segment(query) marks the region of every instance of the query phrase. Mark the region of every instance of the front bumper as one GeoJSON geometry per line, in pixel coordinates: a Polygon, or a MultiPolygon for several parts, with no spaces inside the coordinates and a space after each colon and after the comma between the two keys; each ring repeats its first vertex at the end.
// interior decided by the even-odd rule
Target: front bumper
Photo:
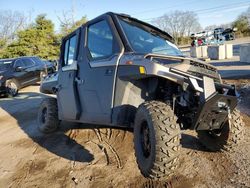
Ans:
{"type": "Polygon", "coordinates": [[[193,129],[198,130],[209,130],[220,129],[228,118],[228,114],[230,113],[236,108],[237,104],[237,98],[236,93],[235,86],[227,85],[216,83],[214,83],[212,79],[209,79],[203,78],[203,89],[205,91],[201,94],[200,99],[200,106],[196,114],[196,116],[193,125],[193,129]]]}
{"type": "Polygon", "coordinates": [[[203,103],[198,112],[194,122],[194,127],[192,127],[196,130],[207,130],[220,129],[224,123],[227,119],[230,112],[232,112],[237,105],[237,97],[235,96],[225,95],[216,93],[213,95],[203,103]]]}

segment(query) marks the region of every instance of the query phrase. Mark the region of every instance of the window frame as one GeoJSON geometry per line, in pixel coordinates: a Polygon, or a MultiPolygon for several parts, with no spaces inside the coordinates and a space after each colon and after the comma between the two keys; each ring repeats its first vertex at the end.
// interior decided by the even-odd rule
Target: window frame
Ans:
{"type": "Polygon", "coordinates": [[[68,56],[69,50],[70,38],[66,40],[64,44],[64,49],[63,62],[63,66],[61,67],[67,66],[69,65],[65,63],[68,62],[68,56]],[[66,49],[68,50],[67,51],[65,54],[65,48],[66,49]],[[65,56],[66,54],[66,62],[65,60],[65,56]],[[68,44],[67,48],[66,48],[66,44],[67,46],[68,44]]]}
{"type": "Polygon", "coordinates": [[[78,61],[77,60],[79,53],[79,47],[80,41],[79,43],[80,32],[80,28],[78,28],[78,29],[68,35],[64,38],[63,37],[61,48],[60,62],[60,66],[59,69],[63,68],[64,67],[71,67],[71,65],[74,64],[74,61],[78,61]],[[68,57],[69,53],[70,39],[74,37],[76,37],[75,51],[74,52],[73,59],[73,63],[68,66],[68,57]],[[67,42],[68,41],[69,41],[69,45],[67,50],[67,63],[65,63],[65,46],[67,42]]]}
{"type": "MultiPolygon", "coordinates": [[[[144,27],[136,26],[137,27],[140,29],[144,30],[143,27],[153,28],[151,29],[154,30],[159,33],[157,36],[162,39],[166,42],[168,46],[171,46],[169,43],[169,42],[173,44],[174,44],[174,42],[171,36],[167,33],[166,32],[159,29],[154,26],[149,24],[133,18],[120,15],[119,14],[116,18],[119,26],[121,30],[122,34],[124,37],[129,47],[129,51],[143,54],[154,53],[152,52],[138,52],[133,45],[128,37],[128,35],[125,30],[123,24],[122,26],[122,22],[126,23],[126,24],[130,25],[130,23],[127,23],[130,22],[134,22],[138,24],[139,25],[141,24],[144,27]],[[127,22],[127,21],[125,20],[127,20],[129,21],[127,22]]],[[[177,46],[177,51],[181,52],[181,51],[177,46]]],[[[163,54],[157,53],[156,54],[162,55],[166,55],[168,54],[163,54]]],[[[144,31],[149,33],[151,33],[146,30],[144,31]]],[[[172,49],[173,48],[176,48],[174,47],[172,45],[172,49]]],[[[183,55],[182,53],[178,55],[183,55]]],[[[176,53],[175,55],[177,55],[176,53]]]]}
{"type": "Polygon", "coordinates": [[[30,58],[22,58],[22,61],[24,65],[24,68],[28,68],[36,65],[36,63],[30,58]],[[25,61],[26,59],[30,60],[32,63],[32,65],[27,66],[25,65],[25,61]]]}
{"type": "Polygon", "coordinates": [[[72,64],[74,64],[72,63],[76,60],[76,56],[77,44],[77,37],[78,36],[74,35],[73,36],[69,38],[66,42],[66,44],[69,40],[67,52],[67,65],[65,66],[70,66],[72,64]],[[75,37],[75,43],[74,50],[73,59],[72,57],[73,62],[70,64],[69,65],[69,60],[72,60],[68,58],[70,57],[70,53],[71,43],[74,37],[75,37]]]}
{"type": "Polygon", "coordinates": [[[88,53],[88,59],[91,61],[96,61],[106,59],[108,59],[116,54],[115,49],[115,42],[116,44],[114,32],[113,33],[112,28],[107,20],[103,18],[103,19],[97,21],[88,25],[86,28],[87,33],[86,36],[86,46],[88,53]],[[104,56],[100,57],[92,57],[88,44],[89,38],[89,28],[94,25],[99,23],[101,22],[105,22],[109,28],[112,36],[112,53],[109,55],[104,56]]]}
{"type": "Polygon", "coordinates": [[[24,64],[22,59],[16,59],[14,63],[13,68],[21,67],[24,68],[24,64]],[[23,66],[18,66],[16,65],[18,61],[22,61],[21,62],[23,66]]]}
{"type": "Polygon", "coordinates": [[[90,63],[92,62],[99,61],[108,61],[118,54],[121,53],[123,46],[122,42],[120,39],[119,33],[118,33],[115,25],[111,17],[112,16],[106,15],[102,16],[101,16],[87,23],[86,26],[84,26],[85,33],[84,40],[85,41],[84,46],[87,58],[90,63]],[[111,33],[113,37],[113,45],[112,54],[108,56],[94,58],[92,57],[88,47],[88,29],[90,26],[102,21],[105,21],[108,25],[111,31],[111,33]]]}
{"type": "Polygon", "coordinates": [[[73,61],[77,59],[74,58],[76,58],[77,42],[77,35],[75,34],[71,36],[66,39],[64,43],[64,49],[63,62],[63,66],[61,67],[69,66],[73,63],[69,64],[68,65],[69,58],[70,44],[71,44],[70,42],[73,37],[76,37],[75,47],[73,57],[73,61]],[[65,60],[65,48],[66,50],[67,48],[67,54],[66,63],[65,60]],[[68,47],[66,48],[66,47],[67,41],[68,43],[68,47]]]}

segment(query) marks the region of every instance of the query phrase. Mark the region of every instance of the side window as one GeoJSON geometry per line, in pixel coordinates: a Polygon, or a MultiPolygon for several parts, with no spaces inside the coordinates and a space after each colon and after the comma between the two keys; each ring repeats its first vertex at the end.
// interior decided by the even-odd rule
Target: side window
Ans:
{"type": "Polygon", "coordinates": [[[14,65],[14,68],[20,67],[24,67],[23,61],[20,59],[16,60],[16,61],[14,65]]]}
{"type": "Polygon", "coordinates": [[[76,35],[74,35],[74,36],[66,40],[68,41],[65,42],[64,49],[64,66],[71,65],[73,62],[76,51],[76,35]]]}
{"type": "Polygon", "coordinates": [[[64,65],[67,65],[68,52],[69,44],[69,39],[65,42],[64,47],[64,65]]]}
{"type": "Polygon", "coordinates": [[[114,38],[112,34],[111,29],[107,22],[108,21],[103,20],[88,27],[87,46],[91,56],[93,59],[102,58],[108,57],[115,53],[114,50],[113,43],[114,45],[114,38]]]}
{"type": "Polygon", "coordinates": [[[24,65],[24,67],[29,67],[34,66],[34,62],[30,59],[28,58],[26,58],[22,60],[24,65]]]}

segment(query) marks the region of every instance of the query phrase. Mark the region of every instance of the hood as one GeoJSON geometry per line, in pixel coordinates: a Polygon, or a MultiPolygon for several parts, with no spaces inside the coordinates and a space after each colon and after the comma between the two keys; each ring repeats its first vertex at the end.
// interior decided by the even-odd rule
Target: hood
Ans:
{"type": "Polygon", "coordinates": [[[187,73],[200,78],[203,78],[203,76],[206,76],[217,80],[217,78],[219,82],[220,78],[220,77],[216,68],[216,67],[213,66],[207,63],[200,60],[188,57],[178,56],[169,56],[154,54],[147,54],[143,57],[148,58],[149,58],[153,61],[155,61],[155,62],[168,67],[173,70],[177,70],[183,72],[183,73],[187,73]]]}

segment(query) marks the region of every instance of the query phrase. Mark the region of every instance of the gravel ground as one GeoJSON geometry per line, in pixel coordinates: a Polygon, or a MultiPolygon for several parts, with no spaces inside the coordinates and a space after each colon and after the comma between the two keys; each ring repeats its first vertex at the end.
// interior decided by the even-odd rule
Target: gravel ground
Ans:
{"type": "Polygon", "coordinates": [[[59,130],[53,134],[45,135],[39,132],[37,128],[36,117],[41,100],[46,96],[38,92],[38,86],[33,86],[23,89],[18,97],[12,99],[0,98],[0,187],[181,187],[185,188],[192,187],[250,187],[250,94],[250,85],[248,80],[236,81],[232,80],[228,82],[237,84],[240,91],[240,102],[238,107],[242,112],[246,126],[246,133],[244,141],[235,148],[234,152],[212,153],[207,151],[200,143],[194,131],[183,131],[181,142],[182,146],[181,155],[181,165],[176,174],[172,177],[161,182],[149,181],[141,176],[135,161],[133,146],[133,133],[128,130],[104,128],[94,128],[89,125],[82,125],[63,122],[59,130]]]}

